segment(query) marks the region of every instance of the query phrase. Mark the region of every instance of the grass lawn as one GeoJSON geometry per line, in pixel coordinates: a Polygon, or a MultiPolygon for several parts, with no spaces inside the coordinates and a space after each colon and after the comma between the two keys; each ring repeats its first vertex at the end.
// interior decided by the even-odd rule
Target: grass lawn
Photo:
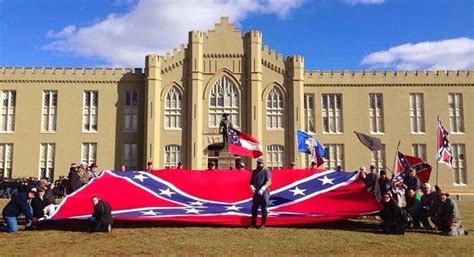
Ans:
{"type": "MultiPolygon", "coordinates": [[[[364,220],[360,219],[340,222],[327,223],[295,228],[268,228],[264,230],[249,230],[241,228],[211,227],[162,227],[152,224],[118,222],[110,234],[81,232],[77,226],[70,229],[63,224],[58,224],[43,230],[31,231],[21,231],[16,234],[0,233],[0,241],[2,248],[0,256],[9,255],[94,255],[214,255],[255,255],[259,256],[282,255],[407,255],[474,256],[474,201],[462,201],[457,204],[460,209],[464,226],[472,230],[469,236],[453,237],[442,236],[429,232],[408,230],[404,236],[386,235],[380,233],[378,227],[378,221],[371,219],[364,220]]],[[[0,206],[6,205],[6,201],[0,201],[0,206]]]]}

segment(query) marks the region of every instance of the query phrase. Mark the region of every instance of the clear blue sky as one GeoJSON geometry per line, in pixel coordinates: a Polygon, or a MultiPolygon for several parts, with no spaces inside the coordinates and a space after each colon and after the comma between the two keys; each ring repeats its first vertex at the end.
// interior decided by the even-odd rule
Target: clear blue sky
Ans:
{"type": "Polygon", "coordinates": [[[66,67],[101,66],[141,66],[146,52],[165,52],[180,43],[186,43],[186,31],[194,29],[207,30],[223,15],[229,16],[242,31],[254,29],[262,31],[265,44],[285,55],[296,54],[304,55],[306,69],[320,69],[329,70],[382,68],[387,69],[474,69],[474,0],[307,0],[302,2],[294,0],[259,1],[256,7],[249,7],[249,3],[235,1],[223,6],[227,1],[210,0],[205,4],[184,1],[178,4],[190,6],[181,12],[172,0],[140,1],[134,0],[0,0],[0,66],[43,66],[66,67]]]}

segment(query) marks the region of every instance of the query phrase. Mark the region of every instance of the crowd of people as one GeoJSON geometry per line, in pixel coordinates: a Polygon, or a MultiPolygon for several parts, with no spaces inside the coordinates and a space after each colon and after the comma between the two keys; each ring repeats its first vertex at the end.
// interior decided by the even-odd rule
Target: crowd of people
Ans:
{"type": "Polygon", "coordinates": [[[411,228],[431,230],[435,229],[441,233],[450,236],[467,235],[468,231],[461,224],[461,217],[455,201],[450,198],[448,193],[436,186],[433,189],[429,183],[421,183],[419,178],[416,175],[416,170],[411,168],[403,172],[400,176],[401,180],[395,180],[388,178],[385,170],[381,170],[378,174],[375,166],[371,165],[369,171],[366,171],[365,167],[361,167],[358,172],[360,177],[364,182],[368,190],[376,199],[382,203],[383,207],[379,214],[380,218],[382,219],[381,228],[384,233],[393,234],[404,234],[407,227],[411,228]]]}
{"type": "MultiPolygon", "coordinates": [[[[382,204],[383,208],[378,214],[381,219],[381,229],[384,233],[395,234],[404,234],[406,228],[436,230],[445,235],[467,235],[468,231],[461,225],[460,214],[455,201],[449,198],[449,194],[436,186],[432,188],[430,184],[420,182],[415,170],[411,168],[402,173],[399,180],[390,179],[384,169],[377,172],[376,166],[371,165],[368,172],[363,165],[357,172],[360,178],[364,183],[369,193],[382,204]]],[[[2,213],[6,226],[0,227],[0,231],[17,232],[17,218],[20,214],[24,214],[26,218],[26,227],[30,228],[35,223],[54,213],[56,200],[74,192],[99,175],[97,164],[72,163],[67,177],[61,176],[53,182],[46,179],[26,178],[16,179],[0,178],[0,198],[11,198],[10,202],[6,205],[2,213]]],[[[271,182],[271,175],[268,169],[264,168],[262,159],[257,160],[257,169],[253,171],[250,186],[253,195],[252,220],[251,227],[256,227],[256,217],[258,208],[261,208],[262,218],[262,226],[265,227],[267,202],[270,196],[268,188],[271,182]]],[[[93,220],[92,231],[111,231],[112,219],[110,205],[95,195],[91,200],[94,207],[91,219],[93,220]]],[[[244,162],[237,162],[236,170],[246,170],[244,162]]],[[[148,162],[145,171],[153,170],[153,162],[148,162]]],[[[317,169],[317,164],[313,161],[308,169],[317,169]]],[[[215,165],[211,162],[208,169],[215,170],[215,165]]],[[[293,161],[288,169],[295,169],[296,165],[293,161]]],[[[343,168],[339,165],[335,171],[343,172],[343,168]]],[[[183,164],[179,163],[176,169],[183,169],[183,164]]],[[[126,171],[123,164],[119,170],[126,171]]]]}

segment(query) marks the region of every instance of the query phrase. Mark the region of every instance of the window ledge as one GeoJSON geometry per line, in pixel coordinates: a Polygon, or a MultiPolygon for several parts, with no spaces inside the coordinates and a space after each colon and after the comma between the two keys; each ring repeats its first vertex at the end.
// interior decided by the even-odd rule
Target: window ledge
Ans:
{"type": "Polygon", "coordinates": [[[97,131],[84,131],[83,129],[82,133],[85,134],[96,134],[99,132],[97,131]]]}
{"type": "Polygon", "coordinates": [[[16,132],[12,131],[0,131],[0,134],[13,134],[16,132]]]}
{"type": "Polygon", "coordinates": [[[165,128],[162,130],[169,131],[181,131],[184,129],[180,128],[165,128]]]}
{"type": "Polygon", "coordinates": [[[426,132],[411,132],[412,135],[426,135],[426,132]]]}

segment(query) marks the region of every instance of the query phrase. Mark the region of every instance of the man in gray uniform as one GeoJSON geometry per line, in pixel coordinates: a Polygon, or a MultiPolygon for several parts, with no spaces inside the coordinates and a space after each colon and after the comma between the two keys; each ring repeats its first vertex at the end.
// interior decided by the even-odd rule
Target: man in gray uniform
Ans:
{"type": "Polygon", "coordinates": [[[438,192],[440,200],[440,204],[438,212],[436,217],[433,217],[433,221],[441,232],[442,234],[452,236],[465,235],[469,232],[462,227],[461,222],[460,214],[455,201],[448,197],[450,195],[443,191],[438,192]]]}
{"type": "Polygon", "coordinates": [[[264,168],[263,159],[259,158],[257,161],[257,168],[252,171],[252,175],[250,181],[250,188],[253,195],[252,202],[252,214],[251,225],[247,228],[257,228],[257,223],[256,225],[257,219],[258,210],[261,206],[262,216],[262,224],[260,228],[265,228],[268,211],[267,212],[267,207],[269,204],[270,193],[268,189],[271,183],[271,175],[270,171],[266,168],[264,168]]]}

